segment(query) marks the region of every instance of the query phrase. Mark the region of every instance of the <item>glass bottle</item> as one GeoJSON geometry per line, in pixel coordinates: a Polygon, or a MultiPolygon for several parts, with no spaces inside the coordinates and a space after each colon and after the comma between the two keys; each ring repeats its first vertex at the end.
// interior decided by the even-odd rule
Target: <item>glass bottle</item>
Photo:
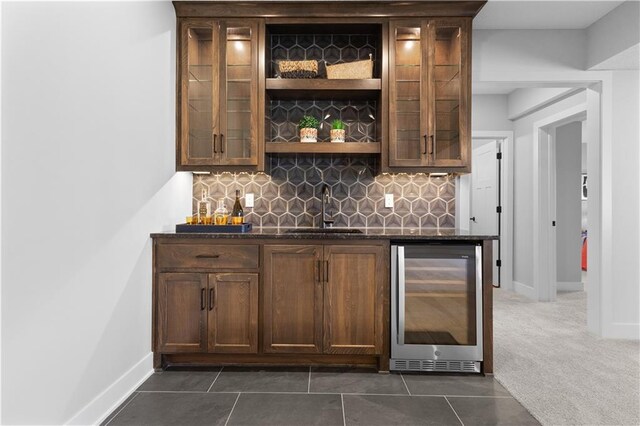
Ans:
{"type": "Polygon", "coordinates": [[[198,221],[200,224],[204,224],[208,222],[207,218],[211,218],[211,203],[207,200],[206,191],[202,190],[202,199],[198,203],[198,221]]]}
{"type": "Polygon", "coordinates": [[[240,202],[240,191],[236,189],[236,196],[232,211],[231,218],[231,223],[234,225],[240,225],[243,223],[243,219],[244,215],[242,206],[240,202]]]}
{"type": "Polygon", "coordinates": [[[214,213],[214,221],[215,225],[228,225],[229,213],[224,203],[224,198],[220,198],[218,201],[218,206],[214,213]]]}

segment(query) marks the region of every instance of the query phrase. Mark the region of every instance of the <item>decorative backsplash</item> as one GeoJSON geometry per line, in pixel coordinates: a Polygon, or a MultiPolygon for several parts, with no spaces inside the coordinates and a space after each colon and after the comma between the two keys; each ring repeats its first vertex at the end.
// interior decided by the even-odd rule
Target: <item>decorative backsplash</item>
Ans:
{"type": "Polygon", "coordinates": [[[346,141],[351,142],[372,142],[377,141],[376,134],[376,101],[371,100],[351,101],[335,101],[321,100],[297,101],[282,100],[270,102],[267,118],[269,125],[270,134],[267,139],[272,142],[298,142],[300,138],[297,124],[304,115],[310,115],[318,119],[321,125],[318,131],[318,141],[330,141],[331,122],[336,119],[342,120],[346,126],[346,141]]]}
{"type": "Polygon", "coordinates": [[[375,176],[377,161],[369,157],[349,157],[337,155],[306,155],[274,156],[270,158],[270,174],[260,173],[226,173],[207,175],[194,175],[193,196],[193,212],[204,189],[215,210],[218,199],[223,198],[228,209],[232,207],[236,189],[240,189],[242,197],[246,193],[253,193],[255,197],[254,208],[245,208],[246,221],[258,226],[273,227],[318,226],[321,212],[321,188],[325,183],[331,187],[331,202],[328,212],[334,216],[334,227],[405,227],[414,228],[455,227],[455,185],[452,176],[431,176],[424,174],[383,174],[375,176]],[[393,209],[384,207],[384,193],[394,193],[395,205],[393,209]]]}

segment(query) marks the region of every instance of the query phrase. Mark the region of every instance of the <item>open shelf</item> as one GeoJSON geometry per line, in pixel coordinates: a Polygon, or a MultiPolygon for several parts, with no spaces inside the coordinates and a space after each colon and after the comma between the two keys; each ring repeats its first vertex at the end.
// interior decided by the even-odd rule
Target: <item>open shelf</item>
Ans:
{"type": "Polygon", "coordinates": [[[375,98],[379,96],[382,86],[381,79],[288,79],[266,78],[266,88],[272,98],[283,99],[352,99],[375,98]]]}
{"type": "Polygon", "coordinates": [[[275,142],[266,142],[265,147],[266,153],[325,153],[329,154],[333,153],[356,154],[376,154],[381,152],[381,144],[378,142],[352,142],[338,143],[322,142],[312,143],[290,142],[277,143],[275,142]]]}

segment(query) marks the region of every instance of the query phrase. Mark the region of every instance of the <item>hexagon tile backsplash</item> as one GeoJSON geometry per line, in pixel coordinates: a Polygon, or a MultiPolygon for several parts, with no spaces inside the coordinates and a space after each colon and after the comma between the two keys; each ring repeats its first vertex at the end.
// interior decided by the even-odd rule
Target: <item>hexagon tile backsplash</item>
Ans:
{"type": "Polygon", "coordinates": [[[223,198],[228,209],[232,207],[236,189],[240,189],[242,197],[246,193],[254,193],[254,208],[245,208],[246,221],[258,226],[273,227],[318,226],[321,208],[320,194],[323,183],[331,187],[331,204],[328,211],[334,215],[335,227],[405,227],[412,228],[455,227],[455,185],[452,176],[431,176],[424,174],[382,174],[374,177],[375,164],[372,159],[334,155],[294,155],[290,156],[273,156],[270,160],[270,174],[260,173],[226,173],[207,175],[194,175],[193,196],[193,211],[204,189],[215,210],[218,199],[223,198]],[[384,193],[394,193],[395,205],[393,209],[384,207],[384,193]]]}

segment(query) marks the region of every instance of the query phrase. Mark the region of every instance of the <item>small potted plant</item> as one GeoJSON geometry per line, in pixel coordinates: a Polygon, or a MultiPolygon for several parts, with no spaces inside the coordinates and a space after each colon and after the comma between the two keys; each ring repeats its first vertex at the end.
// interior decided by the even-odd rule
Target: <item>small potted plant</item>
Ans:
{"type": "Polygon", "coordinates": [[[330,138],[332,143],[345,143],[345,123],[341,120],[337,119],[332,121],[332,128],[330,132],[330,138]]]}
{"type": "Polygon", "coordinates": [[[317,142],[318,129],[319,125],[319,120],[312,116],[307,115],[303,116],[298,125],[300,130],[300,134],[301,142],[306,143],[310,143],[317,142]]]}

